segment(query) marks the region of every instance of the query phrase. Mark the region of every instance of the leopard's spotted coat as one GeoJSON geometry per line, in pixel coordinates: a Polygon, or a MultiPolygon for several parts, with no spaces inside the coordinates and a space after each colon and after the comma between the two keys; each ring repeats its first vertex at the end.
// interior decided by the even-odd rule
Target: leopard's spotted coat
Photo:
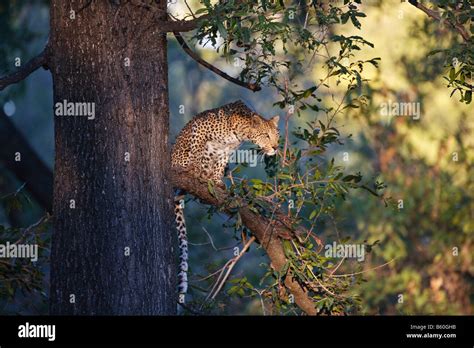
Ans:
{"type": "MultiPolygon", "coordinates": [[[[279,138],[278,125],[278,115],[268,120],[254,112],[241,101],[237,101],[218,108],[205,111],[195,116],[180,132],[173,147],[171,159],[173,167],[183,169],[194,175],[221,185],[226,165],[233,150],[237,149],[244,141],[249,141],[259,146],[266,155],[273,155],[277,152],[279,138]]],[[[187,274],[188,266],[188,246],[183,206],[180,202],[180,197],[175,199],[175,216],[178,233],[180,256],[180,268],[178,278],[179,283],[178,290],[180,294],[186,294],[188,286],[187,274]]]]}

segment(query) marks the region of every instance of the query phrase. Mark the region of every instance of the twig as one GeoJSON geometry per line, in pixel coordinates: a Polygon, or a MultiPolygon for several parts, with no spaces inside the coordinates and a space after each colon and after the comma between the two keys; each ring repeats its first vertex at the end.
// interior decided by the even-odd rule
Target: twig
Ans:
{"type": "Polygon", "coordinates": [[[202,227],[202,228],[208,237],[211,245],[216,252],[218,250],[214,243],[212,238],[210,234],[208,232],[205,227],[202,227]]]}
{"type": "Polygon", "coordinates": [[[333,275],[342,264],[346,257],[344,256],[334,269],[329,273],[330,276],[333,275]]]}
{"type": "Polygon", "coordinates": [[[12,196],[16,197],[23,189],[24,187],[25,189],[26,183],[25,181],[18,189],[14,192],[9,193],[1,197],[0,196],[0,200],[2,200],[8,197],[12,196]]]}
{"type": "Polygon", "coordinates": [[[205,67],[210,70],[216,74],[229,81],[240,86],[248,89],[254,92],[261,90],[260,86],[254,83],[247,83],[230,76],[213,65],[204,60],[195,53],[188,45],[184,39],[179,32],[173,31],[174,36],[182,48],[190,57],[201,65],[205,67]]]}
{"type": "Polygon", "coordinates": [[[225,264],[218,272],[219,272],[219,275],[217,279],[212,286],[212,287],[209,293],[206,297],[205,301],[203,302],[201,307],[203,307],[207,301],[211,298],[211,296],[214,292],[214,291],[220,282],[225,270],[232,260],[233,259],[229,259],[225,264]]]}
{"type": "Polygon", "coordinates": [[[265,306],[263,296],[262,294],[267,290],[265,289],[259,290],[255,288],[251,287],[253,288],[249,289],[257,293],[259,297],[262,308],[262,315],[265,316],[266,316],[265,306]]]}
{"type": "Polygon", "coordinates": [[[393,262],[396,258],[393,258],[393,259],[385,263],[369,269],[357,272],[347,274],[337,275],[328,275],[331,277],[346,277],[361,274],[377,269],[385,266],[393,262]]]}
{"type": "Polygon", "coordinates": [[[184,0],[185,4],[190,12],[190,13],[195,21],[197,18],[191,8],[186,0],[184,0]]]}
{"type": "Polygon", "coordinates": [[[197,279],[196,281],[203,281],[208,279],[216,275],[217,273],[222,272],[222,270],[226,267],[227,263],[222,267],[220,268],[216,271],[212,273],[207,275],[207,276],[197,279]]]}
{"type": "MultiPolygon", "coordinates": [[[[265,241],[265,237],[267,236],[267,232],[271,225],[272,224],[274,223],[274,219],[275,213],[278,208],[278,206],[275,206],[270,217],[269,222],[269,223],[265,229],[263,234],[263,238],[262,243],[266,242],[265,241]]],[[[268,239],[268,243],[269,243],[271,239],[271,234],[270,237],[268,239]]]]}
{"type": "Polygon", "coordinates": [[[231,249],[238,245],[239,243],[236,244],[232,246],[223,247],[219,248],[216,247],[212,238],[212,237],[206,229],[204,226],[203,229],[204,231],[208,237],[210,242],[208,243],[190,243],[188,244],[197,246],[202,245],[208,245],[210,244],[215,251],[223,251],[231,249]]]}
{"type": "Polygon", "coordinates": [[[219,285],[214,293],[211,298],[214,299],[220,291],[223,286],[228,278],[230,274],[230,273],[236,264],[239,260],[244,254],[255,240],[256,239],[253,235],[247,242],[244,246],[240,253],[237,256],[230,260],[230,262],[228,265],[227,271],[225,275],[220,282],[219,285]]]}
{"type": "Polygon", "coordinates": [[[335,297],[341,298],[342,297],[338,295],[329,290],[314,274],[312,270],[311,270],[309,266],[308,265],[308,270],[309,268],[311,274],[318,283],[320,286],[322,288],[328,293],[335,297]]]}
{"type": "Polygon", "coordinates": [[[16,71],[1,78],[0,79],[0,91],[1,91],[10,85],[21,81],[31,74],[33,72],[39,68],[43,67],[47,69],[47,53],[46,55],[47,47],[41,53],[33,58],[20,68],[16,71]]]}
{"type": "MultiPolygon", "coordinates": [[[[286,158],[288,145],[289,135],[289,120],[291,116],[290,110],[287,110],[285,117],[285,139],[283,153],[283,160],[282,167],[286,166],[286,158]]],[[[288,94],[288,79],[285,79],[285,98],[287,98],[288,94]]],[[[292,106],[293,108],[296,106],[292,106]]]]}
{"type": "Polygon", "coordinates": [[[25,228],[23,232],[21,237],[15,242],[13,244],[17,245],[18,244],[22,241],[24,240],[28,233],[42,224],[48,221],[51,217],[51,216],[48,212],[47,214],[43,216],[35,223],[25,228]]]}

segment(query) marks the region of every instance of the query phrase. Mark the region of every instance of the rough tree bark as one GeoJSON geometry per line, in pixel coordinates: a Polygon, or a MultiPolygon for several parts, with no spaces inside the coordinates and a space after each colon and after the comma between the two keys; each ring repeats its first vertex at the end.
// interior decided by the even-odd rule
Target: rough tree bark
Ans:
{"type": "MultiPolygon", "coordinates": [[[[65,101],[95,103],[95,120],[77,116],[55,116],[55,156],[53,214],[54,218],[51,261],[51,314],[148,315],[174,314],[176,310],[176,261],[174,257],[171,208],[171,188],[168,177],[169,158],[168,139],[169,125],[166,34],[158,32],[156,26],[156,14],[131,3],[116,5],[111,1],[93,1],[87,6],[88,1],[72,1],[52,0],[51,5],[51,29],[49,47],[50,66],[54,85],[54,104],[65,101]]],[[[166,1],[161,1],[158,7],[166,11],[166,1]]]]}

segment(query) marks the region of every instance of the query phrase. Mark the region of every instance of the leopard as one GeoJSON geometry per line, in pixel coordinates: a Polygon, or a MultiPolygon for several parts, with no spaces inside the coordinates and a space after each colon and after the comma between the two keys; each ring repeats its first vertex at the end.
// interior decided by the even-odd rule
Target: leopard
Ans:
{"type": "MultiPolygon", "coordinates": [[[[230,154],[245,142],[250,142],[258,146],[263,154],[267,156],[275,156],[278,151],[280,136],[278,126],[279,118],[278,114],[268,120],[251,109],[241,99],[219,107],[201,112],[192,118],[179,133],[172,148],[171,157],[171,167],[186,171],[190,175],[191,175],[225,188],[223,180],[230,154]]],[[[181,190],[177,190],[175,194],[175,220],[178,237],[179,259],[178,288],[181,303],[188,289],[188,243],[183,200],[185,193],[181,190]]]]}

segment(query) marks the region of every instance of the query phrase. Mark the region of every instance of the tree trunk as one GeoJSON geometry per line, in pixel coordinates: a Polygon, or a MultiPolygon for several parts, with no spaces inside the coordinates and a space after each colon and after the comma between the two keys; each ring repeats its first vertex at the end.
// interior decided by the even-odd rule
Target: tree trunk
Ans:
{"type": "Polygon", "coordinates": [[[168,137],[169,125],[166,35],[156,31],[156,19],[165,19],[166,1],[160,1],[158,12],[129,3],[118,5],[112,1],[93,1],[85,7],[89,1],[73,1],[53,0],[51,6],[50,62],[54,85],[54,106],[64,101],[75,103],[94,103],[96,117],[76,116],[55,116],[55,159],[53,208],[54,226],[51,260],[51,310],[52,314],[105,315],[163,315],[176,313],[176,276],[174,237],[172,227],[168,137]]]}

